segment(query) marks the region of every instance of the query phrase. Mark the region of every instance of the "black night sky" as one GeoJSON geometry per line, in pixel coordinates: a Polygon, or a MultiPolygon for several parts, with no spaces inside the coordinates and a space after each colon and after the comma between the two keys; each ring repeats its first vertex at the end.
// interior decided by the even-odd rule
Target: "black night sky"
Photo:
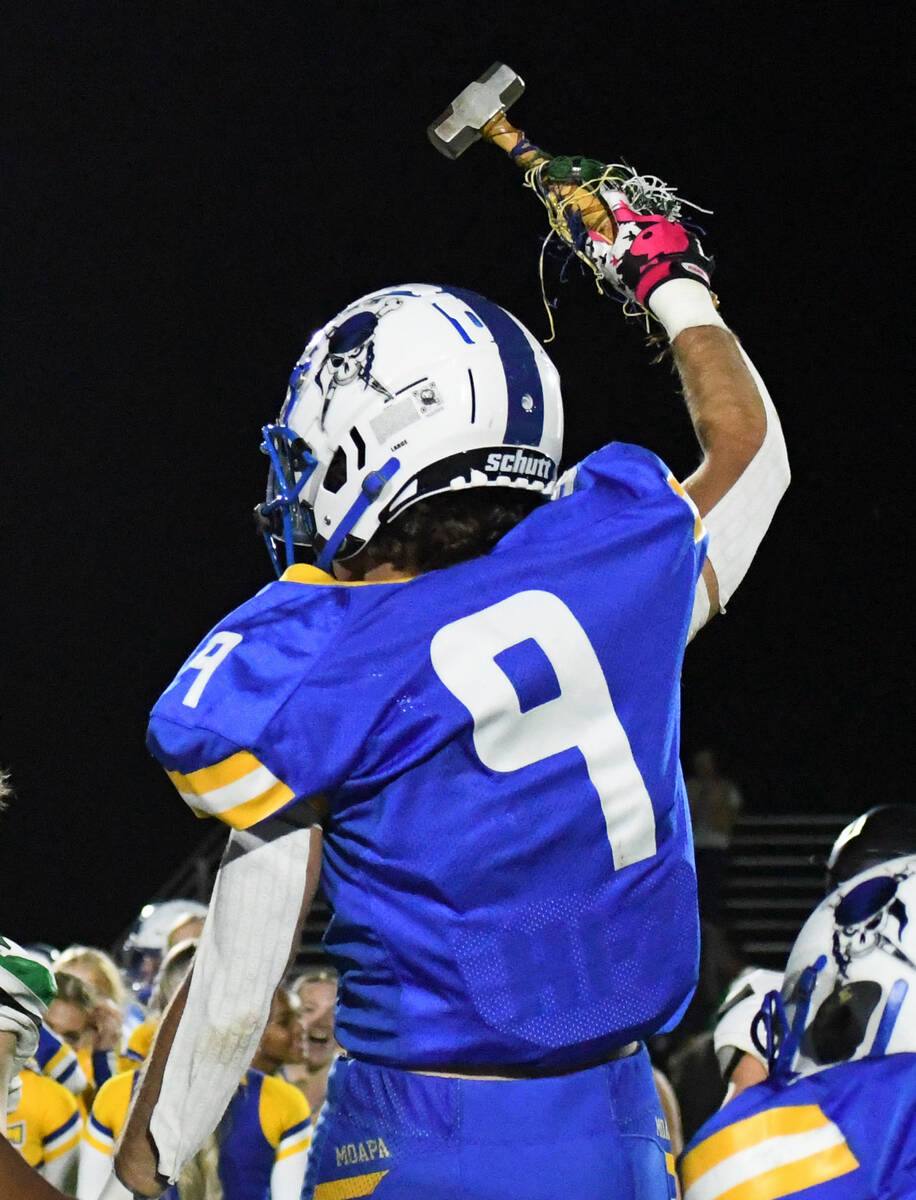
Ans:
{"type": "MultiPolygon", "coordinates": [[[[723,309],[767,381],[786,428],[795,481],[731,610],[688,649],[684,680],[683,757],[705,742],[715,746],[754,811],[858,811],[884,799],[907,800],[912,709],[910,591],[912,384],[900,360],[910,336],[902,258],[912,223],[902,173],[908,154],[892,5],[594,4],[527,5],[376,0],[127,4],[41,4],[7,21],[4,262],[2,762],[17,793],[0,826],[5,932],[21,940],[110,942],[204,834],[144,749],[145,714],[187,653],[212,624],[271,577],[250,513],[265,485],[258,428],[277,413],[290,369],[311,331],[359,294],[386,284],[431,280],[472,288],[511,309],[540,337],[548,335],[536,272],[544,214],[504,156],[481,144],[452,164],[429,146],[424,129],[461,88],[497,59],[510,63],[528,84],[510,116],[547,149],[629,161],[716,212],[706,222],[723,309]]],[[[568,462],[612,438],[642,442],[686,474],[697,454],[668,368],[651,365],[641,334],[575,270],[563,286],[552,272],[558,336],[550,349],[565,382],[568,462]]]]}

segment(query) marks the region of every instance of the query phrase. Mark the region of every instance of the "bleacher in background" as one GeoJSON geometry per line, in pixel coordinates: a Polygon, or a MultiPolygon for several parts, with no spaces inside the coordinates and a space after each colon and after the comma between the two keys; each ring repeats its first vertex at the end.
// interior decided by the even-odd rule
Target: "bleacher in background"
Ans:
{"type": "MultiPolygon", "coordinates": [[[[833,840],[852,818],[848,815],[745,815],[738,821],[733,840],[730,870],[726,885],[726,918],[731,940],[745,962],[782,970],[791,946],[803,922],[824,895],[825,862],[833,840]]],[[[192,855],[160,886],[154,899],[163,900],[178,897],[208,901],[227,835],[224,827],[214,826],[192,855]]],[[[319,894],[304,927],[297,965],[301,967],[325,960],[320,940],[331,913],[325,899],[319,894]]]]}
{"type": "MultiPolygon", "coordinates": [[[[177,898],[197,900],[203,903],[208,903],[228,835],[226,828],[213,822],[212,827],[190,856],[162,884],[151,898],[153,902],[177,898]]],[[[299,951],[294,962],[297,969],[328,961],[320,942],[331,913],[329,907],[320,891],[304,924],[299,951]]],[[[129,926],[119,937],[115,945],[114,954],[122,945],[130,930],[129,926]]]]}
{"type": "Polygon", "coordinates": [[[726,884],[725,907],[728,928],[732,941],[744,960],[755,965],[781,970],[801,925],[825,894],[825,861],[836,836],[853,819],[851,815],[763,815],[745,814],[739,821],[733,835],[730,866],[726,884]]]}

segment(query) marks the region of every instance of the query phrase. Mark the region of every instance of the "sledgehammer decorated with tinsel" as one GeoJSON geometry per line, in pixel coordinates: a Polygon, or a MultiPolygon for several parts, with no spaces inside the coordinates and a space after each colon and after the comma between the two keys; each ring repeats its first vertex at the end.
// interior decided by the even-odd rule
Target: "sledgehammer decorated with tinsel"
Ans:
{"type": "Polygon", "coordinates": [[[554,229],[571,243],[575,240],[567,224],[567,213],[574,208],[586,228],[593,229],[612,242],[617,231],[614,219],[597,193],[599,183],[622,183],[633,173],[625,168],[612,167],[592,158],[551,155],[530,142],[525,133],[508,121],[507,110],[524,92],[525,84],[519,75],[505,64],[495,63],[480,78],[467,86],[428,128],[429,141],[447,158],[456,159],[475,141],[484,140],[500,148],[526,173],[526,180],[548,206],[554,229]]]}
{"type": "MultiPolygon", "coordinates": [[[[634,219],[633,228],[622,237],[625,242],[638,234],[635,219],[643,213],[673,221],[681,221],[683,205],[701,212],[708,211],[678,196],[675,190],[654,175],[640,175],[626,163],[608,163],[582,156],[551,155],[532,143],[506,116],[507,109],[523,94],[525,86],[520,76],[507,65],[496,62],[476,81],[468,85],[427,129],[430,141],[447,158],[455,160],[473,143],[482,139],[502,149],[525,173],[525,184],[537,193],[547,210],[550,227],[593,272],[603,293],[609,274],[601,261],[614,253],[619,226],[612,209],[634,219]]],[[[544,294],[542,250],[541,285],[544,294]]],[[[646,314],[637,304],[637,311],[646,314]]]]}

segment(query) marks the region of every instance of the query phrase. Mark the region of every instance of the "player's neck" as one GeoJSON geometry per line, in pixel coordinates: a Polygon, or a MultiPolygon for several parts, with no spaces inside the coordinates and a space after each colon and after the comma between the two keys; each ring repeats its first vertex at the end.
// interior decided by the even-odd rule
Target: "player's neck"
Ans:
{"type": "Polygon", "coordinates": [[[342,564],[335,562],[332,566],[332,572],[337,580],[344,582],[358,581],[363,582],[389,582],[409,580],[415,577],[414,573],[402,569],[398,569],[388,562],[374,565],[362,574],[352,571],[342,564]]]}

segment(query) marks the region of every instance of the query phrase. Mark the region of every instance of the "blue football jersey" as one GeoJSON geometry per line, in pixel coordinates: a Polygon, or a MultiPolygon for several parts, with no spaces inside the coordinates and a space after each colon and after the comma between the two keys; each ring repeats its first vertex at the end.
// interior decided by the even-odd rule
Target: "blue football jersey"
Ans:
{"type": "Polygon", "coordinates": [[[615,443],[585,459],[561,498],[534,510],[484,557],[398,583],[340,584],[314,567],[296,566],[220,623],[191,656],[153,711],[148,744],[191,807],[245,828],[318,793],[327,803],[323,879],[334,913],[325,941],[342,974],[336,1036],[352,1054],[389,1066],[519,1064],[572,1068],[676,1021],[693,992],[698,956],[695,874],[679,755],[679,674],[706,537],[692,504],[661,461],[642,448],[615,443]]]}
{"type": "Polygon", "coordinates": [[[700,1129],[681,1159],[680,1168],[685,1200],[779,1200],[784,1197],[806,1200],[899,1200],[916,1197],[916,1054],[909,1053],[845,1063],[799,1079],[789,1085],[764,1082],[745,1091],[719,1111],[700,1129]]]}

